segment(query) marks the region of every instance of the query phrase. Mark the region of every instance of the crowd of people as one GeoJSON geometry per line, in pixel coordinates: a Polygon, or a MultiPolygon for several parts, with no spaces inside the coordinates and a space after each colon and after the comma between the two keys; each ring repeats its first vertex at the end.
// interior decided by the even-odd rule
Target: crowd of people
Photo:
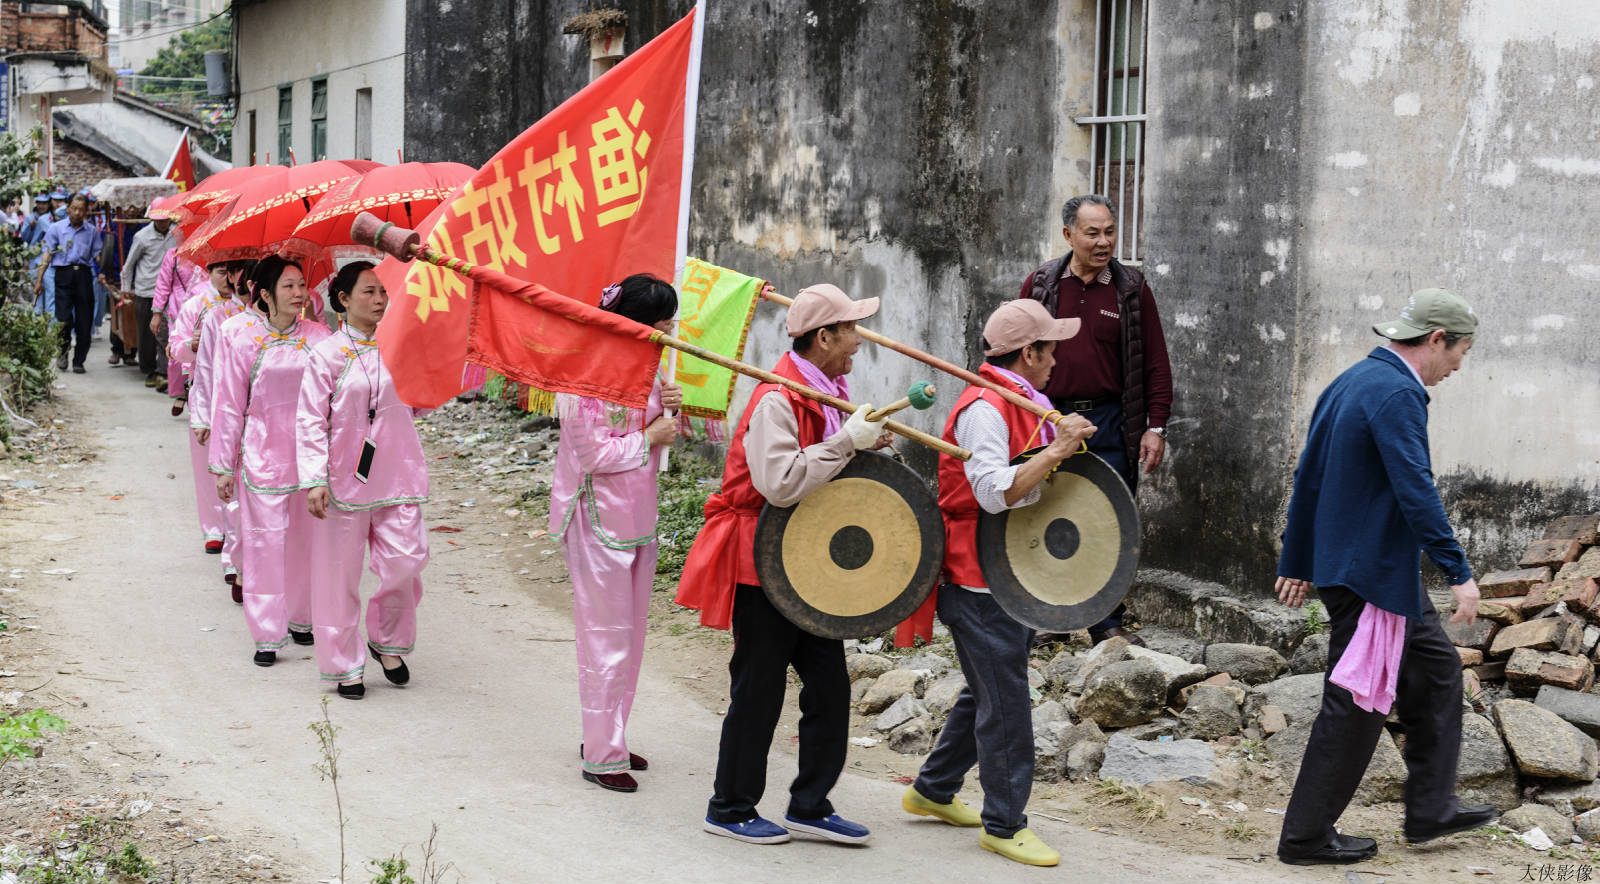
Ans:
{"type": "MultiPolygon", "coordinates": [[[[194,266],[177,256],[170,218],[158,217],[132,235],[114,284],[139,307],[139,338],[113,347],[112,363],[135,361],[174,398],[173,415],[187,407],[197,516],[204,552],[218,555],[231,599],[242,606],[256,666],[271,667],[289,642],[314,646],[320,677],[342,697],[360,700],[369,655],[393,685],[407,684],[429,544],[421,512],[429,486],[413,408],[400,401],[375,339],[389,299],[372,263],[348,262],[317,292],[297,262],[278,256],[194,266]],[[361,570],[365,561],[378,580],[362,621],[361,570]]],[[[1105,458],[1131,489],[1164,460],[1173,386],[1155,297],[1138,271],[1115,260],[1116,216],[1103,196],[1080,196],[1062,209],[1067,255],[1041,265],[982,327],[983,380],[961,391],[944,424],[943,441],[971,451],[970,461],[940,454],[938,499],[947,546],[936,596],[898,635],[931,637],[934,612],[949,630],[966,682],[919,774],[900,798],[904,812],[979,831],[980,847],[1026,865],[1055,866],[1061,857],[1027,827],[1034,760],[1028,658],[1039,637],[994,600],[979,564],[977,517],[1036,504],[1051,470],[1084,449],[1105,458]],[[974,766],[984,791],[981,811],[957,797],[974,766]],[[1011,393],[1034,402],[1054,420],[1017,406],[1011,393]]],[[[1354,790],[1389,706],[1398,697],[1416,789],[1407,789],[1407,838],[1423,841],[1492,819],[1494,808],[1462,808],[1453,796],[1461,675],[1417,574],[1419,539],[1457,589],[1457,618],[1472,619],[1478,593],[1439,502],[1426,459],[1426,389],[1460,367],[1478,320],[1458,297],[1435,289],[1416,294],[1401,318],[1375,329],[1388,340],[1319,401],[1290,512],[1279,591],[1291,606],[1321,583],[1333,618],[1330,679],[1278,849],[1286,863],[1350,862],[1371,857],[1377,846],[1332,828],[1354,790]],[[1353,542],[1343,521],[1382,511],[1353,542]],[[1352,548],[1369,554],[1358,574],[1336,565],[1357,560],[1352,548]]],[[[720,490],[709,499],[675,597],[711,628],[733,630],[730,693],[703,830],[750,844],[779,844],[797,832],[852,845],[869,841],[869,829],[839,814],[828,798],[847,761],[850,686],[841,641],[811,634],[785,617],[764,594],[755,565],[755,526],[764,506],[795,506],[839,474],[859,451],[885,447],[892,439],[867,403],[846,414],[772,382],[756,386],[730,439],[720,490]],[[769,753],[791,668],[801,677],[798,770],[781,825],[760,815],[769,753]]],[[[636,792],[648,761],[628,748],[627,724],[640,677],[656,557],[657,478],[662,452],[677,439],[682,390],[659,374],[644,409],[563,393],[555,398],[561,429],[548,522],[572,577],[582,736],[578,757],[582,779],[613,792],[636,792]]],[[[84,372],[103,234],[86,222],[87,198],[42,203],[38,221],[24,232],[44,245],[38,292],[53,284],[55,315],[63,321],[61,360],[84,372]]],[[[798,292],[784,319],[791,345],[772,373],[847,401],[861,322],[879,307],[823,282],[798,292]]],[[[669,334],[679,298],[668,282],[640,273],[604,289],[599,307],[669,334]]],[[[1121,610],[1089,629],[1092,640],[1139,637],[1122,626],[1121,610]]]]}

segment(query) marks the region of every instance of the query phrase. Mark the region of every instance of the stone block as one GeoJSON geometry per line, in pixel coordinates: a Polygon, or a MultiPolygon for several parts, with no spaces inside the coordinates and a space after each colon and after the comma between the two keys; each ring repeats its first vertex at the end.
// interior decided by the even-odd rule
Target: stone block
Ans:
{"type": "Polygon", "coordinates": [[[1540,686],[1534,701],[1536,705],[1553,713],[1591,736],[1600,737],[1600,695],[1568,689],[1551,685],[1540,686]]]}
{"type": "Polygon", "coordinates": [[[1214,686],[1203,686],[1193,692],[1187,706],[1180,716],[1180,731],[1184,736],[1205,740],[1215,740],[1238,733],[1241,726],[1239,704],[1226,687],[1214,686]]]}
{"type": "Polygon", "coordinates": [[[1564,564],[1556,575],[1556,579],[1595,579],[1600,578],[1600,546],[1590,547],[1577,561],[1564,564]]]}
{"type": "Polygon", "coordinates": [[[1573,821],[1575,834],[1587,840],[1593,840],[1600,836],[1600,810],[1589,810],[1577,816],[1573,821]]]}
{"type": "Polygon", "coordinates": [[[1041,669],[1049,689],[1056,691],[1065,691],[1084,665],[1084,660],[1069,650],[1061,650],[1041,669]]]}
{"type": "Polygon", "coordinates": [[[933,747],[936,734],[936,728],[931,719],[926,716],[919,716],[897,726],[889,733],[888,742],[891,749],[899,754],[920,755],[928,753],[933,747]]]}
{"type": "Polygon", "coordinates": [[[1600,585],[1594,578],[1584,578],[1553,582],[1563,588],[1561,599],[1567,606],[1569,610],[1575,613],[1581,613],[1595,604],[1600,593],[1600,585]]]}
{"type": "Polygon", "coordinates": [[[1456,647],[1461,659],[1461,664],[1463,668],[1477,666],[1483,662],[1484,655],[1482,650],[1468,648],[1456,647]]]}
{"type": "Polygon", "coordinates": [[[869,714],[881,712],[907,694],[916,696],[921,693],[926,680],[920,671],[902,669],[892,669],[879,676],[858,703],[858,708],[862,713],[869,714]]]}
{"type": "Polygon", "coordinates": [[[1196,684],[1183,688],[1179,692],[1179,702],[1186,705],[1194,690],[1203,685],[1222,687],[1231,685],[1234,681],[1228,673],[1222,672],[1211,676],[1196,684]]]}
{"type": "Polygon", "coordinates": [[[923,699],[930,712],[936,715],[947,715],[953,707],[966,685],[965,677],[958,673],[951,673],[926,689],[923,699]]]}
{"type": "Polygon", "coordinates": [[[1247,704],[1247,717],[1254,718],[1265,705],[1275,706],[1283,712],[1289,725],[1309,724],[1320,710],[1325,679],[1322,674],[1306,674],[1285,677],[1253,689],[1247,704]]]}
{"type": "MultiPolygon", "coordinates": [[[[1141,623],[1159,625],[1212,641],[1224,639],[1269,646],[1285,654],[1294,647],[1303,634],[1304,610],[1288,608],[1278,603],[1274,595],[1250,590],[1235,591],[1226,586],[1197,580],[1175,572],[1153,569],[1139,569],[1137,585],[1126,595],[1125,604],[1141,623]]],[[[1155,649],[1183,656],[1176,648],[1150,646],[1155,649]]]]}
{"type": "Polygon", "coordinates": [[[1168,698],[1173,700],[1181,689],[1202,681],[1207,675],[1207,666],[1197,663],[1192,663],[1178,656],[1150,650],[1136,645],[1130,645],[1127,651],[1130,659],[1141,659],[1149,661],[1159,669],[1168,680],[1168,698]]]}
{"type": "Polygon", "coordinates": [[[1076,708],[1077,715],[1082,719],[1091,719],[1103,727],[1123,727],[1145,723],[1157,717],[1165,706],[1168,685],[1167,678],[1155,664],[1147,660],[1133,659],[1107,665],[1094,674],[1085,686],[1076,708]]]}
{"type": "Polygon", "coordinates": [[[1556,539],[1571,538],[1585,546],[1590,546],[1600,542],[1600,514],[1577,514],[1564,516],[1556,519],[1547,525],[1543,535],[1544,539],[1556,539]]]}
{"type": "Polygon", "coordinates": [[[1542,685],[1552,685],[1574,691],[1583,691],[1593,683],[1593,666],[1589,660],[1581,656],[1539,651],[1528,648],[1517,648],[1510,656],[1506,667],[1507,680],[1511,685],[1531,691],[1536,690],[1542,685]]]}
{"type": "Polygon", "coordinates": [[[1221,643],[1208,646],[1204,653],[1203,663],[1213,672],[1227,672],[1235,679],[1250,684],[1261,684],[1273,680],[1287,668],[1287,663],[1277,651],[1269,647],[1237,643],[1221,643]]]}
{"type": "Polygon", "coordinates": [[[1520,804],[1521,796],[1517,776],[1507,749],[1496,727],[1486,716],[1467,712],[1462,718],[1462,738],[1457,771],[1457,793],[1464,803],[1490,803],[1503,810],[1520,804]]]}
{"type": "Polygon", "coordinates": [[[1330,636],[1325,632],[1309,636],[1298,646],[1289,661],[1290,672],[1295,674],[1319,673],[1326,670],[1330,636]]]}
{"type": "Polygon", "coordinates": [[[1577,539],[1567,539],[1546,539],[1532,541],[1526,548],[1518,563],[1520,568],[1555,567],[1577,560],[1583,548],[1577,539]]]}
{"type": "Polygon", "coordinates": [[[1581,813],[1600,808],[1600,783],[1591,782],[1579,785],[1568,785],[1541,789],[1536,799],[1540,803],[1553,807],[1565,814],[1581,813]]]}
{"type": "Polygon", "coordinates": [[[909,694],[904,694],[878,716],[873,726],[881,732],[889,732],[915,718],[927,716],[928,710],[921,700],[909,694]]]}
{"type": "Polygon", "coordinates": [[[896,668],[895,662],[887,657],[873,654],[858,653],[845,656],[848,678],[853,682],[862,679],[876,678],[891,670],[896,668]]]}
{"type": "Polygon", "coordinates": [[[1092,740],[1085,740],[1074,745],[1068,750],[1064,774],[1071,779],[1083,779],[1094,775],[1103,767],[1107,742],[1092,740]]]}
{"type": "Polygon", "coordinates": [[[1494,572],[1477,581],[1483,598],[1495,598],[1523,596],[1536,584],[1549,582],[1552,578],[1552,571],[1549,567],[1519,569],[1494,572]]]}
{"type": "Polygon", "coordinates": [[[1524,618],[1522,609],[1526,597],[1510,597],[1497,599],[1481,599],[1479,607],[1479,617],[1492,620],[1503,625],[1509,625],[1521,622],[1524,618]]]}
{"type": "Polygon", "coordinates": [[[1186,739],[1167,742],[1139,741],[1120,733],[1111,735],[1100,771],[1101,779],[1114,779],[1123,784],[1143,786],[1153,782],[1177,781],[1192,785],[1208,785],[1214,783],[1217,766],[1215,756],[1209,744],[1198,740],[1186,739]]]}
{"type": "Polygon", "coordinates": [[[1531,618],[1542,611],[1562,601],[1569,581],[1553,581],[1546,583],[1540,583],[1530,588],[1521,605],[1521,612],[1524,619],[1531,618]]]}
{"type": "Polygon", "coordinates": [[[1484,618],[1478,618],[1470,623],[1446,622],[1441,625],[1454,646],[1481,650],[1487,649],[1500,629],[1500,624],[1484,618]]]}
{"type": "MultiPolygon", "coordinates": [[[[1403,758],[1390,734],[1385,730],[1381,734],[1355,797],[1359,803],[1368,804],[1399,799],[1402,795],[1407,771],[1403,758]]],[[[1266,751],[1276,764],[1285,782],[1294,783],[1303,762],[1310,733],[1311,721],[1289,723],[1289,727],[1267,738],[1265,742],[1266,751]]]]}
{"type": "Polygon", "coordinates": [[[1261,707],[1257,720],[1262,734],[1269,737],[1288,727],[1287,720],[1281,709],[1274,705],[1268,704],[1261,707]]]}
{"type": "Polygon", "coordinates": [[[1506,676],[1506,661],[1492,661],[1471,667],[1470,671],[1476,676],[1481,683],[1488,683],[1504,681],[1506,676]]]}
{"type": "Polygon", "coordinates": [[[1495,704],[1493,711],[1495,721],[1519,769],[1524,776],[1584,783],[1594,780],[1600,772],[1600,755],[1594,739],[1548,710],[1523,700],[1505,699],[1495,704]]]}
{"type": "Polygon", "coordinates": [[[1522,805],[1503,814],[1499,822],[1500,826],[1516,832],[1523,832],[1536,827],[1542,830],[1556,844],[1565,845],[1569,843],[1574,833],[1574,824],[1571,818],[1548,806],[1536,803],[1522,805]]]}
{"type": "Polygon", "coordinates": [[[1498,631],[1489,647],[1489,658],[1505,657],[1518,648],[1565,653],[1575,653],[1581,646],[1583,635],[1583,621],[1572,615],[1567,614],[1557,617],[1536,619],[1510,626],[1498,631]]]}

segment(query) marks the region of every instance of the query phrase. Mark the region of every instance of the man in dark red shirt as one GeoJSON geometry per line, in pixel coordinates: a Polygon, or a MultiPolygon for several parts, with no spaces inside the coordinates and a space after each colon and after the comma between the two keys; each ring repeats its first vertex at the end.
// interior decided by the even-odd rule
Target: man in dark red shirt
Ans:
{"type": "MultiPolygon", "coordinates": [[[[1138,478],[1160,466],[1166,451],[1166,427],[1171,414],[1172,381],[1164,335],[1153,295],[1141,272],[1115,260],[1117,230],[1113,207],[1104,195],[1082,195],[1068,200],[1063,208],[1063,233],[1069,252],[1038,267],[1023,283],[1020,296],[1040,301],[1058,318],[1081,318],[1083,333],[1056,346],[1055,367],[1043,391],[1061,413],[1080,413],[1100,430],[1088,443],[1089,449],[1119,471],[1132,491],[1137,489],[1138,478]]],[[[1137,637],[1121,630],[1122,607],[1090,631],[1096,642],[1119,634],[1137,642],[1137,637]]]]}

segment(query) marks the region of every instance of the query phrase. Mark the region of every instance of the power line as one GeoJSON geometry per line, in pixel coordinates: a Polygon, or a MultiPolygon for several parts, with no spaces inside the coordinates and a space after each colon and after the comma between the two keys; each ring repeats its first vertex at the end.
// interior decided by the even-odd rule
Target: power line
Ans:
{"type": "Polygon", "coordinates": [[[161,32],[147,33],[119,40],[107,40],[108,45],[129,42],[140,41],[152,38],[175,34],[201,27],[231,13],[233,4],[231,4],[205,20],[189,25],[161,32]]]}

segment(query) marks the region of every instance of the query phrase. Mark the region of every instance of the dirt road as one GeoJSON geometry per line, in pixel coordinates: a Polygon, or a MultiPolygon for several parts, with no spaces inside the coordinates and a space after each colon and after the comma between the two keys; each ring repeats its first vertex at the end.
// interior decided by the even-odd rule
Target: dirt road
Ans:
{"type": "MultiPolygon", "coordinates": [[[[901,785],[847,773],[832,796],[841,811],[874,829],[872,845],[855,849],[804,839],[773,848],[742,845],[700,832],[721,719],[676,678],[646,665],[629,740],[653,764],[635,795],[607,793],[581,781],[575,761],[579,732],[570,615],[536,597],[565,591],[565,585],[531,583],[492,524],[466,522],[467,510],[429,511],[430,526],[450,519],[462,533],[434,535],[411,686],[393,689],[372,668],[365,701],[331,700],[338,738],[350,881],[368,879],[363,862],[418,844],[437,823],[439,857],[454,862],[468,881],[748,880],[779,881],[908,880],[1195,881],[1340,880],[1343,874],[1203,856],[1033,817],[1034,829],[1068,859],[1056,870],[1025,870],[978,849],[975,833],[907,817],[897,808],[901,785]]],[[[30,661],[59,690],[88,703],[64,714],[107,737],[103,750],[129,756],[107,766],[120,789],[156,782],[163,793],[203,806],[219,834],[252,833],[291,877],[337,875],[339,858],[332,790],[313,769],[319,754],[308,727],[326,694],[309,651],[291,645],[273,669],[256,668],[241,611],[227,598],[216,557],[203,555],[194,519],[188,457],[180,421],[166,417],[163,403],[120,371],[101,367],[64,379],[63,405],[83,443],[98,448],[98,458],[71,469],[8,463],[7,477],[41,483],[22,505],[0,510],[0,573],[21,568],[7,602],[25,601],[48,626],[43,659],[30,661]]],[[[794,769],[792,747],[780,734],[764,811],[779,816],[794,769]]],[[[549,570],[548,541],[510,547],[549,570]]]]}

